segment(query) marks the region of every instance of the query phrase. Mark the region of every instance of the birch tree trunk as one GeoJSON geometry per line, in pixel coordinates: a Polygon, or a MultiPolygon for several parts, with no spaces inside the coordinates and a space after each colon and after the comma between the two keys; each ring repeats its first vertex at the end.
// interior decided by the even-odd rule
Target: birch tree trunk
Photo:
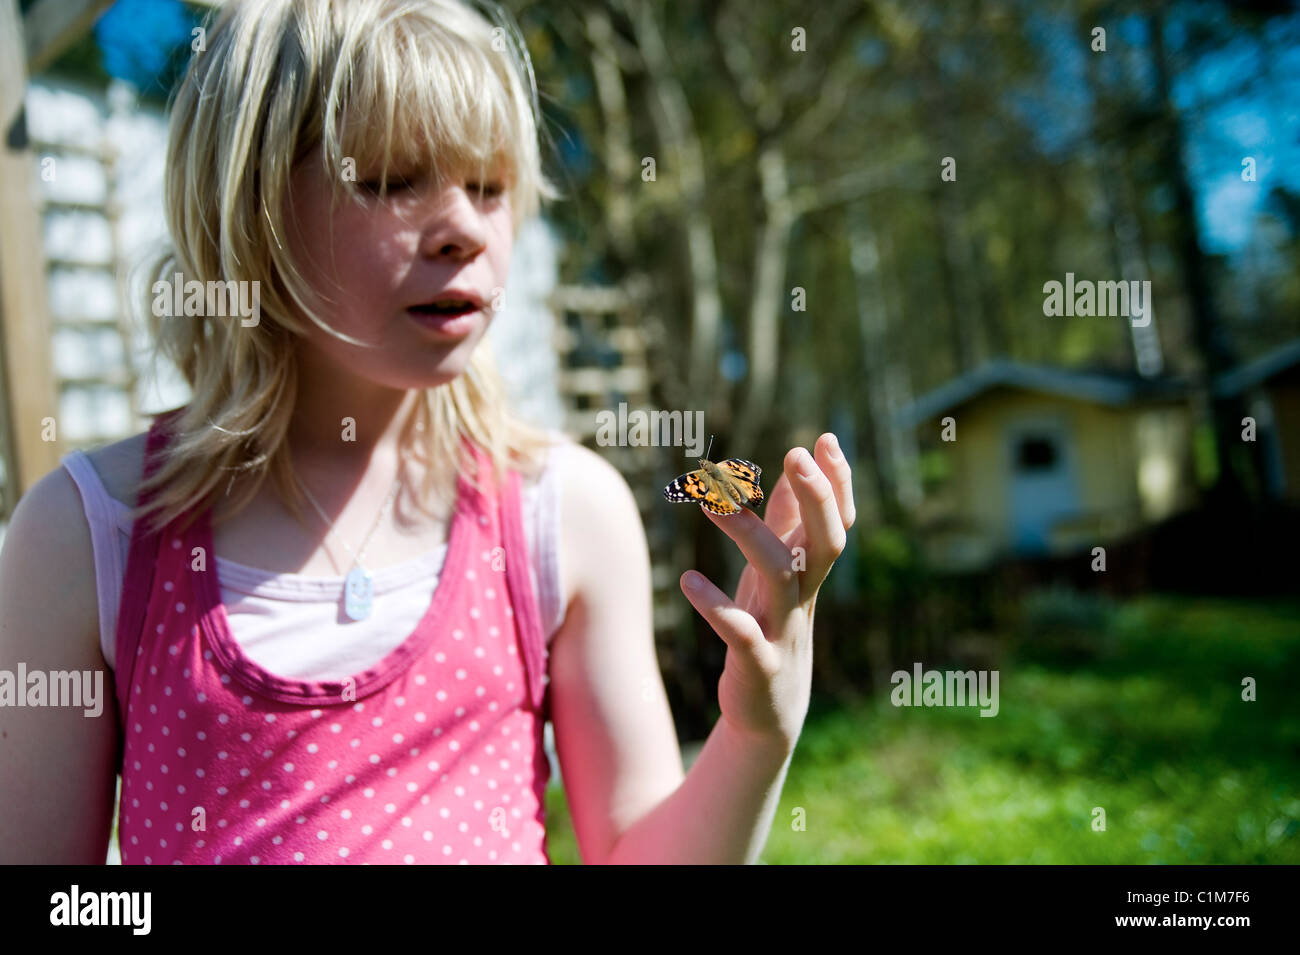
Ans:
{"type": "Polygon", "coordinates": [[[606,223],[614,253],[625,267],[635,267],[636,237],[634,223],[634,207],[631,190],[636,187],[638,166],[632,145],[633,141],[626,94],[612,27],[607,10],[593,6],[584,16],[585,34],[592,48],[591,62],[597,97],[602,112],[603,153],[610,184],[608,201],[605,205],[606,223]]]}
{"type": "Polygon", "coordinates": [[[651,98],[652,114],[666,158],[672,157],[674,178],[680,189],[677,206],[686,238],[686,260],[692,304],[686,394],[692,396],[710,395],[719,359],[721,308],[717,258],[712,225],[707,209],[705,162],[685,93],[669,61],[659,24],[648,0],[620,0],[635,30],[635,34],[654,94],[651,98]]]}
{"type": "Polygon", "coordinates": [[[886,392],[886,371],[888,356],[886,340],[887,320],[880,279],[880,257],[874,231],[860,202],[846,210],[845,217],[850,246],[850,264],[854,275],[862,362],[865,378],[864,394],[859,398],[860,425],[857,429],[876,491],[877,513],[885,523],[894,524],[901,513],[895,488],[897,484],[890,440],[891,423],[888,416],[886,392]]]}

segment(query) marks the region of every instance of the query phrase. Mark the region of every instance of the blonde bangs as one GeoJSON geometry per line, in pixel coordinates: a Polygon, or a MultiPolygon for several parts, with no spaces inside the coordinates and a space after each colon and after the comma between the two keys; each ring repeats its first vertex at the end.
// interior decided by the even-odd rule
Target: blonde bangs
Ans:
{"type": "Polygon", "coordinates": [[[436,17],[422,4],[404,4],[366,32],[345,37],[341,56],[350,67],[335,74],[324,110],[323,154],[328,168],[341,171],[346,158],[355,161],[354,177],[335,176],[336,195],[349,191],[357,198],[356,181],[375,177],[386,183],[394,176],[427,175],[437,184],[464,175],[481,181],[492,175],[505,174],[516,226],[538,212],[536,197],[557,198],[549,183],[533,175],[540,168],[535,121],[536,101],[531,72],[522,77],[505,54],[507,33],[467,10],[436,17]]]}
{"type": "MultiPolygon", "coordinates": [[[[156,529],[178,518],[187,526],[201,511],[225,500],[227,517],[249,502],[269,475],[289,510],[301,519],[304,506],[285,447],[296,392],[296,340],[304,332],[295,312],[349,342],[319,316],[320,291],[310,288],[284,240],[292,166],[316,149],[334,174],[334,202],[359,195],[359,182],[422,173],[440,184],[458,176],[503,176],[516,230],[559,193],[543,173],[538,139],[543,133],[531,63],[516,25],[502,8],[484,4],[485,13],[457,0],[233,0],[214,12],[205,34],[206,49],[195,53],[172,99],[163,200],[171,245],[145,263],[151,288],[157,280],[260,282],[262,320],[249,328],[227,318],[160,317],[149,307],[143,313],[159,355],[176,364],[194,394],[172,425],[168,452],[142,488],[157,495],[135,514],[156,529]],[[232,496],[233,478],[249,476],[232,496]]],[[[427,510],[434,497],[451,500],[466,438],[488,453],[499,482],[508,466],[535,475],[550,440],[545,432],[516,418],[507,406],[505,389],[484,338],[462,376],[423,393],[402,432],[403,449],[428,464],[417,505],[427,510]]]]}

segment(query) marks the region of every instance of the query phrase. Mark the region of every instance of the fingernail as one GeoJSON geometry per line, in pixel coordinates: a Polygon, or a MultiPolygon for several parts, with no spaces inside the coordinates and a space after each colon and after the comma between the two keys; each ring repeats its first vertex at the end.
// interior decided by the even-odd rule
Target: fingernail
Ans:
{"type": "Polygon", "coordinates": [[[801,448],[798,455],[798,469],[801,475],[805,477],[811,477],[815,474],[816,466],[813,458],[807,451],[801,448]]]}
{"type": "Polygon", "coordinates": [[[838,461],[842,459],[843,455],[837,437],[832,433],[830,433],[830,440],[828,448],[828,456],[833,460],[838,461]]]}
{"type": "Polygon", "coordinates": [[[702,587],[702,579],[699,575],[692,573],[687,575],[685,583],[687,588],[692,591],[699,591],[702,587]]]}

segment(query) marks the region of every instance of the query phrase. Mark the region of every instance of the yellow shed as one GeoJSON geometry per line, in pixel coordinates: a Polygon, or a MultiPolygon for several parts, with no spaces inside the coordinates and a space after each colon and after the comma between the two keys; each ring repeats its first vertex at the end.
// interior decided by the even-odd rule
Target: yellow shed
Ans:
{"type": "Polygon", "coordinates": [[[900,413],[900,426],[917,428],[925,490],[917,516],[929,557],[936,566],[954,569],[977,567],[1002,557],[1069,553],[1102,545],[1189,506],[1195,498],[1186,384],[1176,380],[1078,371],[998,360],[958,377],[917,400],[900,413]]]}

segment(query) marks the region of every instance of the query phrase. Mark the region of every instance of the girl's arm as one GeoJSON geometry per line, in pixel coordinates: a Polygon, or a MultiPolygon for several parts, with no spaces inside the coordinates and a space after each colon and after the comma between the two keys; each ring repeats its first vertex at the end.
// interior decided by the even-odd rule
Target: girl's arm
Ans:
{"type": "MultiPolygon", "coordinates": [[[[64,468],[58,468],[38,482],[17,504],[0,553],[0,670],[10,674],[0,678],[18,680],[20,662],[28,672],[73,671],[98,671],[100,714],[85,716],[88,706],[0,706],[0,864],[105,864],[110,833],[116,782],[117,715],[112,671],[107,668],[99,646],[98,610],[92,544],[79,492],[64,468]]],[[[14,686],[15,692],[26,695],[26,686],[14,686]]]]}
{"type": "Polygon", "coordinates": [[[743,863],[755,861],[766,839],[791,749],[736,732],[721,719],[686,777],[654,649],[648,548],[636,503],[621,474],[592,451],[580,448],[577,472],[564,475],[562,509],[562,569],[571,596],[564,622],[552,641],[549,667],[552,717],[564,786],[583,859],[588,863],[743,863]]]}

